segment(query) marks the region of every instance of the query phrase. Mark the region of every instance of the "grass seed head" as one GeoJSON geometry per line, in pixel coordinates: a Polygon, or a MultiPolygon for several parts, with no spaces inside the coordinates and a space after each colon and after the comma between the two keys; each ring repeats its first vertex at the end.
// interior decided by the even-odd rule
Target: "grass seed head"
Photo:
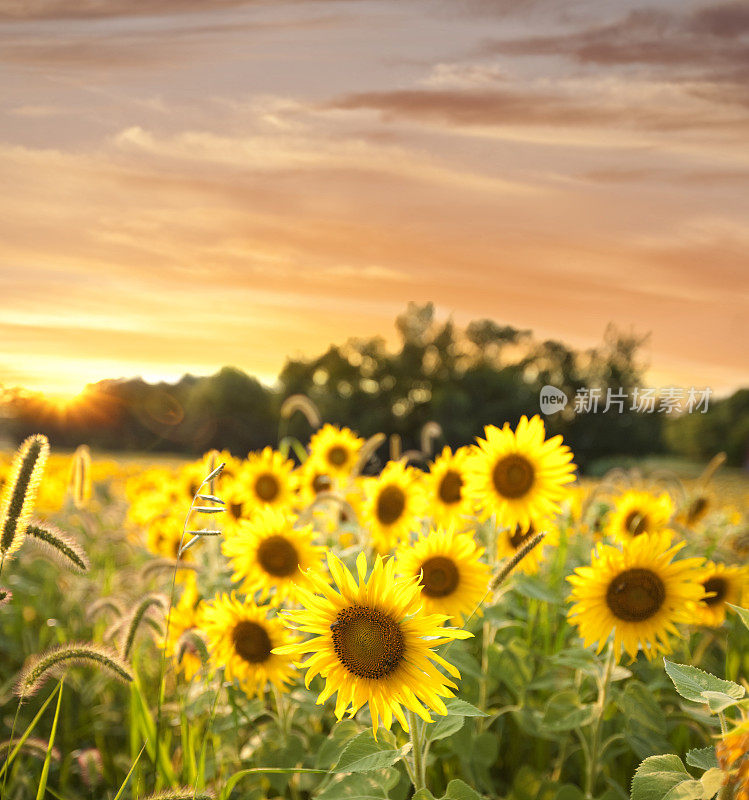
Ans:
{"type": "Polygon", "coordinates": [[[280,414],[283,419],[289,419],[292,415],[298,411],[303,414],[313,429],[319,428],[322,422],[320,414],[314,402],[304,394],[296,394],[290,396],[284,400],[280,410],[280,414]]]}
{"type": "Polygon", "coordinates": [[[156,606],[164,610],[168,607],[168,602],[166,598],[160,595],[148,595],[142,600],[134,610],[129,619],[126,632],[121,649],[123,658],[128,660],[137,631],[147,611],[152,607],[156,606]]]}
{"type": "Polygon", "coordinates": [[[85,445],[81,445],[75,451],[71,467],[71,474],[70,487],[74,504],[77,509],[81,509],[85,508],[90,500],[92,487],[91,474],[91,459],[89,447],[85,445]]]}
{"type": "Polygon", "coordinates": [[[15,552],[22,544],[34,505],[40,480],[43,473],[49,451],[49,445],[46,437],[40,434],[26,438],[14,458],[10,473],[0,496],[0,554],[3,558],[15,552]]]}
{"type": "Polygon", "coordinates": [[[90,564],[84,551],[77,542],[54,526],[34,521],[27,526],[26,534],[36,543],[40,545],[46,552],[70,570],[81,574],[88,571],[90,564]]]}
{"type": "Polygon", "coordinates": [[[50,677],[60,677],[71,665],[86,665],[93,666],[121,681],[128,682],[133,681],[133,675],[129,666],[116,652],[100,645],[88,642],[61,644],[32,658],[21,672],[14,690],[17,696],[23,699],[36,693],[50,677]]]}

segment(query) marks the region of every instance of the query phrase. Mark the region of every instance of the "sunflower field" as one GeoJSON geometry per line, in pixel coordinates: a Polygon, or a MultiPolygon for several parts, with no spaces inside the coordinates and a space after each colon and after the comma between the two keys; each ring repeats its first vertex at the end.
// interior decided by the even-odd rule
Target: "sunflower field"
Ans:
{"type": "MultiPolygon", "coordinates": [[[[747,478],[724,469],[718,455],[696,479],[660,471],[614,470],[597,482],[577,474],[574,453],[536,417],[522,417],[516,428],[490,425],[471,447],[434,449],[442,433],[433,422],[425,427],[421,449],[402,452],[399,438],[377,435],[366,441],[348,428],[317,424],[307,445],[291,438],[241,459],[215,450],[196,462],[105,459],[80,446],[74,454],[51,454],[45,436],[32,436],[0,462],[0,727],[0,800],[180,800],[210,798],[221,800],[478,800],[483,797],[522,800],[749,800],[749,527],[747,478]]],[[[313,415],[301,400],[283,412],[313,415]]]]}

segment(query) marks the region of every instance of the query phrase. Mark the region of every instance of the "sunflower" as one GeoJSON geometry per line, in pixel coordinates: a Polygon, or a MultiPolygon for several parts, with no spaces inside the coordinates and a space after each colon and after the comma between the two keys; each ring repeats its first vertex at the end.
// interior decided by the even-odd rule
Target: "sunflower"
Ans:
{"type": "Polygon", "coordinates": [[[237,479],[245,491],[245,515],[259,508],[290,509],[294,503],[293,480],[292,475],[293,463],[278,452],[267,447],[261,452],[250,453],[237,479]]]}
{"type": "Polygon", "coordinates": [[[398,462],[389,462],[377,479],[370,479],[365,485],[366,498],[363,509],[363,522],[371,537],[375,550],[382,554],[387,554],[414,529],[419,526],[419,518],[425,510],[425,500],[422,487],[420,485],[417,471],[398,462]]]}
{"type": "Polygon", "coordinates": [[[700,580],[706,593],[704,598],[699,602],[697,609],[697,619],[700,624],[713,627],[718,627],[723,624],[728,609],[726,604],[741,605],[744,594],[749,586],[749,567],[743,566],[727,566],[721,563],[715,563],[708,561],[700,580]]]}
{"type": "Polygon", "coordinates": [[[606,533],[613,538],[622,542],[645,533],[649,534],[662,531],[667,528],[674,511],[674,505],[670,495],[666,492],[656,495],[646,491],[630,490],[623,493],[615,499],[615,505],[608,518],[606,533]]]}
{"type": "Polygon", "coordinates": [[[545,441],[545,426],[537,414],[529,420],[523,415],[514,433],[506,422],[502,430],[492,425],[485,428],[486,439],[478,439],[470,466],[468,489],[480,506],[482,520],[495,513],[498,525],[513,529],[518,525],[527,531],[533,520],[550,516],[559,511],[558,502],[565,497],[567,484],[575,480],[573,456],[569,448],[561,444],[563,437],[557,436],[545,441]]]}
{"type": "Polygon", "coordinates": [[[727,790],[726,795],[734,800],[749,800],[749,718],[743,717],[741,721],[729,731],[725,732],[715,748],[719,766],[724,774],[723,783],[727,790]]]}
{"type": "Polygon", "coordinates": [[[178,669],[183,673],[187,681],[191,681],[201,670],[202,662],[199,649],[192,636],[200,636],[200,626],[201,610],[194,572],[185,583],[185,588],[177,604],[172,607],[169,617],[169,625],[168,638],[162,644],[168,657],[174,657],[178,669]]]}
{"type": "Polygon", "coordinates": [[[326,682],[317,702],[321,704],[337,691],[335,714],[340,721],[346,711],[352,718],[359,709],[368,704],[375,736],[380,722],[389,730],[394,715],[406,731],[408,726],[403,706],[430,722],[429,710],[444,715],[447,710],[441,697],[452,697],[456,685],[436,668],[434,662],[456,678],[460,677],[458,670],[432,649],[453,639],[471,637],[467,631],[441,627],[448,617],[440,614],[427,614],[421,610],[421,595],[417,577],[395,578],[395,560],[377,557],[371,575],[366,580],[367,562],[363,553],[357,559],[358,583],[342,562],[333,553],[328,553],[328,564],[336,585],[332,589],[318,573],[309,575],[315,592],[305,590],[301,593],[303,610],[282,612],[289,626],[315,635],[303,642],[277,648],[274,653],[296,656],[310,654],[302,665],[307,671],[305,680],[307,688],[315,675],[320,674],[326,682]]]}
{"type": "Polygon", "coordinates": [[[715,505],[715,500],[709,492],[703,490],[694,494],[680,514],[680,519],[686,527],[693,527],[700,523],[715,505]]]}
{"type": "Polygon", "coordinates": [[[295,516],[270,509],[256,512],[251,521],[240,520],[227,535],[222,545],[222,551],[229,560],[234,571],[233,581],[241,581],[241,591],[250,596],[259,590],[261,601],[267,599],[273,592],[273,602],[281,602],[286,599],[296,599],[299,584],[305,584],[304,570],[321,567],[323,548],[311,544],[315,532],[310,525],[294,529],[295,516]]]}
{"type": "MultiPolygon", "coordinates": [[[[183,531],[184,519],[174,515],[157,517],[151,521],[146,532],[146,548],[154,555],[169,559],[175,560],[179,558],[183,561],[194,561],[194,553],[192,549],[185,551],[180,557],[179,550],[183,537],[183,531]]],[[[184,539],[185,544],[191,537],[187,534],[184,539]]]]}
{"type": "Polygon", "coordinates": [[[310,448],[311,456],[319,460],[325,467],[326,474],[335,477],[344,477],[350,475],[357,462],[360,450],[365,441],[358,437],[348,428],[340,429],[330,424],[326,424],[310,438],[310,448]]]}
{"type": "Polygon", "coordinates": [[[470,448],[459,448],[454,454],[449,447],[445,447],[442,452],[430,466],[430,470],[424,477],[423,482],[428,503],[430,515],[437,525],[448,527],[452,525],[457,526],[466,524],[466,518],[472,514],[474,505],[472,497],[466,490],[467,474],[467,467],[470,460],[470,448]]]}
{"type": "Polygon", "coordinates": [[[320,493],[332,491],[336,485],[334,475],[321,458],[312,456],[293,472],[294,481],[297,494],[296,507],[300,509],[306,509],[312,504],[320,493]]]}
{"type": "Polygon", "coordinates": [[[577,568],[568,579],[573,585],[571,599],[575,601],[569,612],[569,617],[577,626],[586,646],[597,641],[599,653],[610,635],[614,632],[614,652],[618,658],[623,647],[634,661],[640,646],[651,661],[657,654],[670,652],[668,634],[677,632],[675,623],[693,621],[696,604],[705,594],[700,579],[701,558],[688,558],[674,561],[674,557],[686,543],[680,542],[670,547],[671,533],[666,531],[657,534],[643,535],[624,542],[621,549],[612,545],[600,545],[593,551],[591,565],[577,568]]]}
{"type": "Polygon", "coordinates": [[[233,593],[229,595],[223,594],[211,601],[203,604],[202,617],[202,626],[208,637],[208,647],[212,663],[217,668],[224,667],[226,680],[237,679],[242,689],[250,696],[261,696],[269,682],[280,691],[292,680],[294,669],[293,661],[289,656],[276,654],[273,649],[292,642],[295,637],[284,627],[276,616],[269,616],[269,607],[255,605],[252,601],[240,602],[233,593]]]}
{"type": "Polygon", "coordinates": [[[424,610],[428,613],[446,614],[452,621],[460,622],[476,611],[487,593],[491,571],[489,565],[479,560],[485,551],[478,548],[470,533],[457,533],[452,529],[433,529],[426,535],[421,535],[414,545],[400,549],[396,554],[396,571],[403,576],[419,578],[424,610]]]}
{"type": "Polygon", "coordinates": [[[505,528],[498,531],[496,543],[498,559],[510,558],[514,556],[535,536],[542,531],[546,533],[544,539],[528,553],[515,568],[516,571],[531,574],[536,573],[543,558],[544,545],[557,545],[559,536],[557,526],[550,520],[539,520],[535,523],[531,523],[527,530],[523,530],[519,524],[512,528],[505,528]]]}

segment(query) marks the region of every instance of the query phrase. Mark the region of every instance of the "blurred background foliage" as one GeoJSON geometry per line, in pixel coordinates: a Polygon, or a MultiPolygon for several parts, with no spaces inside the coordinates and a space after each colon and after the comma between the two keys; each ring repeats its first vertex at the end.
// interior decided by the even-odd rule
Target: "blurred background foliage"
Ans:
{"type": "MultiPolygon", "coordinates": [[[[710,398],[709,412],[678,415],[630,411],[589,414],[574,414],[572,399],[580,388],[618,391],[647,386],[641,350],[647,338],[634,336],[608,326],[601,346],[580,352],[557,340],[538,341],[531,332],[483,319],[459,328],[451,321],[437,321],[433,304],[412,304],[395,320],[401,343],[389,351],[383,338],[352,339],[311,359],[289,359],[273,388],[236,368],[226,366],[210,377],[183,376],[176,384],[149,384],[141,379],[103,380],[87,387],[78,401],[65,407],[49,402],[41,395],[5,390],[1,434],[11,446],[33,432],[46,433],[54,448],[72,448],[83,443],[104,450],[167,452],[197,455],[211,448],[226,449],[238,456],[277,442],[280,405],[292,394],[306,394],[317,406],[324,420],[351,427],[367,437],[377,432],[400,435],[404,449],[418,448],[421,429],[430,419],[440,423],[446,443],[454,447],[472,443],[484,423],[516,425],[520,415],[538,412],[540,389],[548,383],[563,390],[571,401],[565,410],[546,418],[547,431],[564,435],[582,469],[593,473],[601,459],[670,454],[703,462],[720,450],[727,452],[729,466],[746,467],[749,460],[749,388],[722,399],[710,398]]],[[[306,441],[310,431],[302,415],[282,423],[285,433],[306,441]]]]}

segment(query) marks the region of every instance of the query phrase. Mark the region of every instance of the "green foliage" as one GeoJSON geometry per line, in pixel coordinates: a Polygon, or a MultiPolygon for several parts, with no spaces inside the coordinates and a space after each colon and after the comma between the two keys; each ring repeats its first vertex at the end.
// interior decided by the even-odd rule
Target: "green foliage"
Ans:
{"type": "Polygon", "coordinates": [[[681,696],[694,702],[707,703],[715,714],[729,705],[733,705],[745,695],[745,689],[736,683],[718,678],[694,666],[675,664],[664,659],[665,668],[677,691],[681,696]]]}

